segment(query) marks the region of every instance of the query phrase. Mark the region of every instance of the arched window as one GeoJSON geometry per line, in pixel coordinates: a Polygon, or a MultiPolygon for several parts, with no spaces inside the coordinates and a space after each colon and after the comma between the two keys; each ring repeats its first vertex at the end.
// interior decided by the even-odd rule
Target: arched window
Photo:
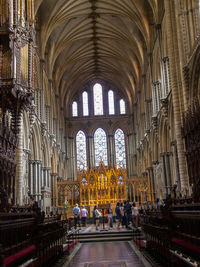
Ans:
{"type": "Polygon", "coordinates": [[[112,90],[109,90],[108,92],[108,96],[109,110],[109,115],[114,115],[115,114],[114,103],[114,94],[112,90]]]}
{"type": "Polygon", "coordinates": [[[126,161],[125,144],[125,139],[123,131],[121,129],[117,129],[115,133],[115,137],[114,135],[115,140],[115,144],[116,158],[116,163],[118,168],[121,167],[126,167],[126,161]]]}
{"type": "Polygon", "coordinates": [[[94,115],[103,115],[103,101],[102,90],[102,86],[100,84],[96,83],[93,88],[94,102],[94,115]]]}
{"type": "Polygon", "coordinates": [[[99,128],[95,131],[94,135],[94,139],[95,157],[95,164],[97,167],[102,160],[106,167],[107,165],[107,143],[106,134],[104,130],[100,128],[99,128]]]}
{"type": "Polygon", "coordinates": [[[81,170],[87,168],[87,164],[86,149],[86,139],[85,135],[83,131],[79,131],[76,136],[76,147],[77,163],[77,168],[81,170]]]}
{"type": "Polygon", "coordinates": [[[122,98],[120,101],[120,114],[126,114],[125,103],[125,102],[122,98]]]}
{"type": "Polygon", "coordinates": [[[89,115],[88,104],[88,93],[87,92],[83,92],[82,96],[83,106],[83,116],[88,116],[89,115]]]}
{"type": "Polygon", "coordinates": [[[72,116],[74,117],[78,116],[78,110],[77,103],[75,100],[72,104],[72,116]]]}

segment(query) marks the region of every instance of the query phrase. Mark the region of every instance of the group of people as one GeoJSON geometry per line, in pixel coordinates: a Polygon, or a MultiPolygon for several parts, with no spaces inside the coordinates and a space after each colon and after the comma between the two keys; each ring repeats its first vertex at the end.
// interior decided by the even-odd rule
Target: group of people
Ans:
{"type": "MultiPolygon", "coordinates": [[[[138,219],[139,211],[135,203],[131,204],[130,205],[129,200],[125,201],[123,202],[125,203],[120,203],[118,202],[115,208],[115,220],[117,224],[117,229],[120,229],[120,226],[122,226],[122,228],[129,228],[129,224],[131,223],[137,227],[138,223],[138,219]]],[[[106,208],[105,217],[105,223],[107,223],[108,230],[111,229],[113,229],[113,211],[110,203],[107,209],[106,208]]],[[[93,217],[95,222],[96,228],[96,230],[99,230],[99,227],[100,217],[102,217],[101,211],[99,210],[97,206],[95,206],[93,212],[93,217]]]]}
{"type": "Polygon", "coordinates": [[[76,230],[77,226],[78,223],[79,227],[81,227],[81,223],[82,221],[82,226],[84,226],[85,228],[86,224],[86,220],[88,213],[87,208],[86,210],[85,206],[82,206],[81,210],[78,205],[79,204],[76,204],[72,211],[74,216],[74,226],[76,230]]]}
{"type": "MultiPolygon", "coordinates": [[[[148,204],[142,206],[140,203],[138,207],[134,201],[132,204],[127,200],[122,203],[118,202],[116,205],[115,210],[115,219],[117,227],[117,229],[123,228],[130,229],[130,225],[131,223],[133,227],[137,228],[139,223],[139,215],[145,215],[146,211],[147,210],[151,208],[148,204]]],[[[100,230],[100,218],[104,216],[104,221],[107,225],[108,230],[113,228],[113,210],[111,206],[111,204],[110,203],[106,209],[104,209],[105,214],[101,212],[104,210],[98,209],[98,206],[94,206],[93,212],[93,216],[95,227],[96,225],[96,230],[100,230]]],[[[80,210],[77,203],[73,210],[74,220],[74,227],[76,228],[78,223],[79,227],[82,221],[82,226],[86,226],[86,219],[88,215],[88,212],[84,205],[80,210]]],[[[157,211],[160,211],[161,203],[158,198],[156,201],[157,207],[157,211]]]]}

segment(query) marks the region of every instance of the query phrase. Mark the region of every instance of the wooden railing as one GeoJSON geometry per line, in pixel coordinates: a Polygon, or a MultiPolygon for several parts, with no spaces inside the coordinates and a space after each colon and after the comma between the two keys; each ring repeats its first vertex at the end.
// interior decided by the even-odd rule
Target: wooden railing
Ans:
{"type": "Polygon", "coordinates": [[[46,218],[42,217],[41,214],[27,212],[25,213],[0,213],[0,266],[18,266],[18,265],[31,260],[31,266],[42,266],[64,252],[64,248],[67,246],[71,247],[75,245],[78,239],[78,231],[73,230],[72,227],[73,223],[68,220],[63,221],[59,220],[57,216],[46,218]]]}

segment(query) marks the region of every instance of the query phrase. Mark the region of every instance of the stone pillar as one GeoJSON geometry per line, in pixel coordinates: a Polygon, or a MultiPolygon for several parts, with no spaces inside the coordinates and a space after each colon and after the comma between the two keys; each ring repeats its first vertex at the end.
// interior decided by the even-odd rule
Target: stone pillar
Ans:
{"type": "Polygon", "coordinates": [[[172,141],[171,144],[173,151],[173,156],[174,164],[175,174],[176,180],[177,188],[180,192],[181,187],[180,180],[179,168],[178,163],[178,155],[177,150],[176,141],[172,141]]]}
{"type": "Polygon", "coordinates": [[[132,133],[127,135],[126,155],[127,161],[128,177],[132,177],[134,174],[133,168],[134,164],[133,159],[134,161],[134,155],[133,150],[134,152],[133,143],[134,145],[133,139],[133,135],[132,133]]]}
{"type": "Polygon", "coordinates": [[[75,178],[75,168],[76,164],[75,151],[74,137],[68,137],[69,141],[69,160],[71,173],[70,174],[71,177],[70,177],[73,181],[75,178]]]}
{"type": "Polygon", "coordinates": [[[171,165],[170,158],[171,154],[170,152],[166,152],[165,154],[166,170],[167,175],[167,179],[168,193],[170,193],[172,188],[172,180],[171,165]]]}
{"type": "Polygon", "coordinates": [[[167,198],[168,193],[167,177],[166,164],[165,156],[165,152],[161,153],[160,154],[162,162],[163,170],[162,168],[163,172],[164,182],[165,187],[166,196],[167,198]]]}
{"type": "Polygon", "coordinates": [[[93,138],[94,140],[93,136],[87,136],[86,140],[87,144],[86,143],[87,149],[87,154],[88,166],[89,168],[93,168],[95,165],[94,150],[94,143],[93,138]]]}
{"type": "Polygon", "coordinates": [[[114,135],[108,135],[108,166],[112,166],[114,167],[116,163],[115,154],[115,150],[114,139],[114,135]]]}
{"type": "Polygon", "coordinates": [[[41,181],[42,183],[41,178],[42,178],[41,171],[41,163],[42,163],[39,159],[37,162],[37,176],[38,190],[37,189],[38,200],[40,203],[41,199],[41,188],[42,186],[41,181]]]}
{"type": "Polygon", "coordinates": [[[167,42],[169,49],[170,76],[172,91],[172,97],[174,113],[175,137],[176,135],[177,147],[178,157],[180,177],[180,182],[181,190],[184,191],[189,188],[189,180],[187,171],[187,167],[185,154],[184,149],[184,142],[182,138],[182,134],[181,129],[182,129],[181,118],[181,109],[180,105],[179,94],[181,90],[183,85],[180,80],[177,73],[182,72],[182,70],[180,67],[179,48],[180,50],[179,43],[180,43],[178,39],[177,32],[176,9],[175,11],[176,1],[172,0],[164,0],[165,6],[166,26],[167,33],[168,39],[167,37],[167,42]]]}
{"type": "Polygon", "coordinates": [[[16,151],[16,161],[17,165],[16,172],[16,203],[20,205],[24,204],[23,203],[23,194],[22,190],[23,184],[23,136],[22,119],[22,114],[20,114],[18,118],[18,137],[17,135],[18,141],[18,145],[16,151]]]}
{"type": "Polygon", "coordinates": [[[55,208],[56,208],[56,204],[57,190],[57,178],[58,174],[56,173],[51,173],[51,190],[52,194],[51,192],[52,200],[52,207],[55,208]]]}

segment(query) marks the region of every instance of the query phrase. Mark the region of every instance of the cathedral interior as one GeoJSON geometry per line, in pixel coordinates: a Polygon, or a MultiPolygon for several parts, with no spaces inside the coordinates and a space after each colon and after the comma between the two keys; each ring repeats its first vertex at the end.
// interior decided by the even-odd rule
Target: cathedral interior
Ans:
{"type": "Polygon", "coordinates": [[[0,267],[25,266],[68,266],[72,267],[115,266],[200,266],[200,4],[200,0],[19,0],[0,0],[0,267]],[[137,216],[137,228],[134,224],[128,231],[107,232],[85,234],[74,227],[73,209],[76,204],[86,207],[89,213],[87,222],[92,225],[92,211],[96,205],[104,211],[110,204],[115,217],[115,207],[118,202],[122,203],[127,200],[145,211],[137,216]],[[75,261],[69,261],[74,252],[75,261]],[[110,258],[113,252],[118,257],[110,258]]]}

